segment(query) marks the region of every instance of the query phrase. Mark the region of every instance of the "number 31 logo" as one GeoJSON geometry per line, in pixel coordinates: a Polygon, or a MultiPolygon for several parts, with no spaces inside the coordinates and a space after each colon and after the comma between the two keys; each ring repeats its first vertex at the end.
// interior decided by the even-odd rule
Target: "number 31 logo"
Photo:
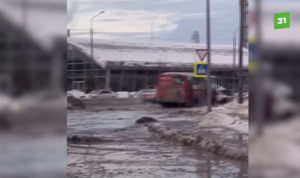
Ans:
{"type": "Polygon", "coordinates": [[[284,12],[286,13],[278,13],[274,14],[274,29],[277,29],[290,28],[290,13],[288,12],[284,12]]]}
{"type": "Polygon", "coordinates": [[[286,24],[287,23],[286,18],[286,17],[282,18],[278,18],[278,23],[276,24],[284,24],[282,23],[286,24]]]}

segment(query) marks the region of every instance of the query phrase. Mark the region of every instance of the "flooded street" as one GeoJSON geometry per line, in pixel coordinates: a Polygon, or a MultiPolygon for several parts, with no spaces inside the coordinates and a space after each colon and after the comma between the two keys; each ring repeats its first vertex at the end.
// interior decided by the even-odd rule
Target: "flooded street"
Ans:
{"type": "Polygon", "coordinates": [[[150,116],[162,121],[170,121],[193,120],[192,115],[182,112],[180,108],[165,109],[156,105],[146,104],[146,105],[115,107],[104,107],[95,109],[68,111],[68,135],[75,135],[96,136],[101,138],[106,141],[95,143],[68,143],[68,177],[75,177],[130,178],[158,178],[162,177],[183,178],[208,178],[212,177],[216,178],[243,177],[248,177],[247,163],[229,160],[221,157],[217,157],[208,152],[187,147],[168,141],[161,139],[157,136],[149,132],[147,128],[142,125],[135,124],[136,120],[143,116],[150,116]]]}

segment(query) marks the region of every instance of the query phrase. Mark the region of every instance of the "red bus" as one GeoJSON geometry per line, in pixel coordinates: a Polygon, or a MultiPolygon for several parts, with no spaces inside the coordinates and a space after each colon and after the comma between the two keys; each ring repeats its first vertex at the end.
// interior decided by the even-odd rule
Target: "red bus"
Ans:
{"type": "MultiPolygon", "coordinates": [[[[157,91],[156,102],[162,105],[166,106],[170,105],[177,104],[185,106],[191,106],[195,104],[201,100],[205,102],[206,100],[206,79],[202,78],[195,78],[192,73],[170,72],[166,72],[168,73],[163,73],[159,75],[157,85],[157,91]]],[[[212,97],[212,102],[215,102],[217,93],[215,87],[211,87],[213,88],[212,97]]],[[[213,84],[212,86],[217,86],[213,84]]]]}

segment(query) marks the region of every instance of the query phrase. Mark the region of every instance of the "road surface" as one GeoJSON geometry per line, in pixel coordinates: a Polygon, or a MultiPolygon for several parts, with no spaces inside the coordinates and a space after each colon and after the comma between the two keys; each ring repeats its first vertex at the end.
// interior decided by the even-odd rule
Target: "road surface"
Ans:
{"type": "Polygon", "coordinates": [[[92,109],[68,111],[68,135],[83,135],[96,136],[102,138],[107,141],[100,143],[94,143],[68,144],[68,177],[74,177],[129,178],[163,178],[167,177],[178,178],[205,178],[218,177],[222,178],[239,177],[248,177],[247,163],[229,160],[221,157],[217,157],[208,152],[182,146],[169,141],[163,140],[152,134],[142,125],[135,124],[136,120],[143,116],[150,116],[162,121],[184,121],[193,120],[193,114],[182,112],[182,108],[174,108],[168,109],[152,104],[143,104],[145,105],[125,106],[107,106],[95,107],[92,109]]]}

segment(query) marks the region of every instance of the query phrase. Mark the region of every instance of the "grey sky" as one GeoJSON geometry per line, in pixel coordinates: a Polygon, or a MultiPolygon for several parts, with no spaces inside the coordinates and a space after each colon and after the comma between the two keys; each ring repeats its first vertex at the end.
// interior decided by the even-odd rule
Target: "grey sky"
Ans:
{"type": "MultiPolygon", "coordinates": [[[[206,0],[68,0],[68,26],[74,33],[85,32],[82,36],[88,37],[89,23],[89,19],[100,11],[105,9],[106,13],[97,18],[94,22],[94,28],[97,33],[96,38],[125,38],[150,40],[151,22],[153,25],[154,36],[156,40],[172,42],[190,42],[190,38],[193,31],[198,30],[200,33],[200,39],[201,43],[205,43],[205,36],[206,32],[205,25],[205,14],[206,0]]],[[[211,0],[212,30],[212,43],[219,44],[232,44],[233,31],[237,29],[239,24],[239,11],[238,0],[211,0]]]]}

